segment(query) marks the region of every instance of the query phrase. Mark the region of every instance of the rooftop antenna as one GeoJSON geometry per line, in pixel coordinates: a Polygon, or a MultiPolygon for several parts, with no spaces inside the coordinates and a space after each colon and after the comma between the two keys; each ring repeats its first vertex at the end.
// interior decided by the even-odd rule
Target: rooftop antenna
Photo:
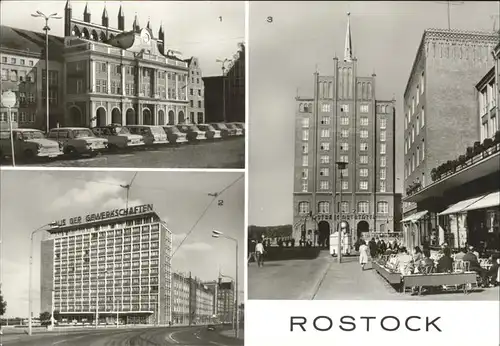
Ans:
{"type": "Polygon", "coordinates": [[[462,5],[465,3],[462,1],[434,1],[435,3],[442,4],[446,4],[447,6],[447,10],[448,26],[448,30],[452,29],[451,28],[451,7],[455,5],[462,5]]]}
{"type": "Polygon", "coordinates": [[[138,173],[139,172],[135,172],[135,173],[129,184],[125,185],[121,185],[119,186],[127,190],[126,197],[126,210],[128,210],[129,196],[129,192],[132,185],[138,173]]]}

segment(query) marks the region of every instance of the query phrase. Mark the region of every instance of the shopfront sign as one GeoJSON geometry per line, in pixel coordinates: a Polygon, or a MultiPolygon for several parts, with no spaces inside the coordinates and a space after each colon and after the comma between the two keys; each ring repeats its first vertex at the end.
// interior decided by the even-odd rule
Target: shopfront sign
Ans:
{"type": "Polygon", "coordinates": [[[98,213],[89,214],[85,216],[79,216],[61,220],[57,222],[57,226],[60,227],[75,225],[92,222],[110,219],[127,216],[134,215],[138,215],[150,212],[154,210],[153,204],[145,204],[147,205],[142,205],[128,208],[116,209],[98,213]]]}
{"type": "Polygon", "coordinates": [[[330,214],[317,214],[312,216],[313,220],[317,221],[318,222],[320,221],[333,220],[333,219],[338,220],[342,219],[343,220],[371,220],[374,218],[373,214],[366,214],[350,213],[348,214],[337,214],[334,216],[330,214]]]}

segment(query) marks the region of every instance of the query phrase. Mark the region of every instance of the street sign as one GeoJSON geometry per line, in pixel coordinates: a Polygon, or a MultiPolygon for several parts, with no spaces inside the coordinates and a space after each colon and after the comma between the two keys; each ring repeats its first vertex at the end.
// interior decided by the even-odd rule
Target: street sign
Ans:
{"type": "Polygon", "coordinates": [[[4,92],[3,91],[1,98],[1,103],[3,107],[10,108],[14,107],[16,103],[16,94],[13,92],[9,90],[4,92]]]}

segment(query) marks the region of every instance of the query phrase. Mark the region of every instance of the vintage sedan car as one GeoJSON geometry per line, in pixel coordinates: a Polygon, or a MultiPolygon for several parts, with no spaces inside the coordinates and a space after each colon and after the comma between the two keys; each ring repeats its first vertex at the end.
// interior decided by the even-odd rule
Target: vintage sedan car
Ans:
{"type": "Polygon", "coordinates": [[[204,131],[207,138],[207,139],[212,140],[217,139],[221,139],[222,137],[221,131],[214,128],[212,125],[208,124],[197,124],[196,126],[199,130],[204,131]]]}
{"type": "Polygon", "coordinates": [[[131,134],[129,130],[125,127],[121,125],[117,124],[112,124],[102,127],[97,127],[92,129],[92,131],[96,136],[108,139],[108,148],[113,149],[124,149],[133,147],[142,146],[145,144],[142,135],[131,134]]]}
{"type": "Polygon", "coordinates": [[[236,135],[236,130],[228,128],[225,123],[211,123],[212,126],[216,129],[221,131],[223,139],[224,138],[230,137],[236,135]]]}
{"type": "Polygon", "coordinates": [[[89,128],[73,127],[63,127],[61,128],[54,128],[49,131],[48,138],[56,141],[62,144],[64,153],[68,155],[86,155],[95,156],[107,149],[108,144],[108,140],[104,138],[100,138],[94,135],[94,134],[89,128]]]}
{"type": "Polygon", "coordinates": [[[209,325],[207,325],[207,331],[215,331],[216,329],[215,325],[211,324],[209,325]]]}
{"type": "Polygon", "coordinates": [[[196,128],[191,127],[194,125],[177,125],[176,127],[182,132],[186,134],[187,136],[188,141],[193,142],[204,140],[207,138],[204,132],[195,127],[196,128]]]}
{"type": "Polygon", "coordinates": [[[244,135],[244,130],[236,125],[235,123],[226,123],[226,126],[230,129],[236,130],[235,131],[235,136],[240,136],[244,135]]]}
{"type": "Polygon", "coordinates": [[[167,135],[169,143],[176,144],[186,143],[188,142],[186,133],[181,132],[176,126],[172,125],[164,125],[163,128],[167,135]]]}
{"type": "MultiPolygon", "coordinates": [[[[17,128],[12,131],[13,135],[14,151],[15,157],[19,159],[32,160],[38,158],[52,158],[57,157],[63,154],[62,145],[53,140],[47,139],[42,131],[36,129],[22,128],[17,128]]],[[[0,131],[0,160],[7,156],[12,156],[11,137],[11,131],[0,131]]]]}
{"type": "Polygon", "coordinates": [[[141,135],[144,141],[147,146],[165,144],[169,143],[166,132],[164,130],[161,126],[151,125],[127,125],[126,127],[132,134],[141,135]]]}

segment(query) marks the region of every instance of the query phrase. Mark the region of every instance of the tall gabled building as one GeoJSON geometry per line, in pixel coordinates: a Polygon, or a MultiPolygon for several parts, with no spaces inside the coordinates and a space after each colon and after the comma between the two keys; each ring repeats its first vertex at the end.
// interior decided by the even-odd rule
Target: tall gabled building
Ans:
{"type": "Polygon", "coordinates": [[[295,137],[294,202],[294,226],[293,235],[296,240],[303,238],[311,240],[314,244],[328,242],[330,233],[336,230],[341,219],[347,221],[351,241],[355,242],[358,238],[377,234],[384,237],[392,236],[395,230],[399,228],[399,220],[394,219],[395,209],[399,208],[395,203],[395,100],[376,100],[376,75],[366,76],[357,76],[357,60],[353,55],[349,13],[348,18],[343,61],[334,57],[334,75],[324,76],[314,72],[314,95],[308,98],[296,97],[295,137]],[[343,171],[342,182],[335,162],[346,162],[348,167],[343,171]]]}

